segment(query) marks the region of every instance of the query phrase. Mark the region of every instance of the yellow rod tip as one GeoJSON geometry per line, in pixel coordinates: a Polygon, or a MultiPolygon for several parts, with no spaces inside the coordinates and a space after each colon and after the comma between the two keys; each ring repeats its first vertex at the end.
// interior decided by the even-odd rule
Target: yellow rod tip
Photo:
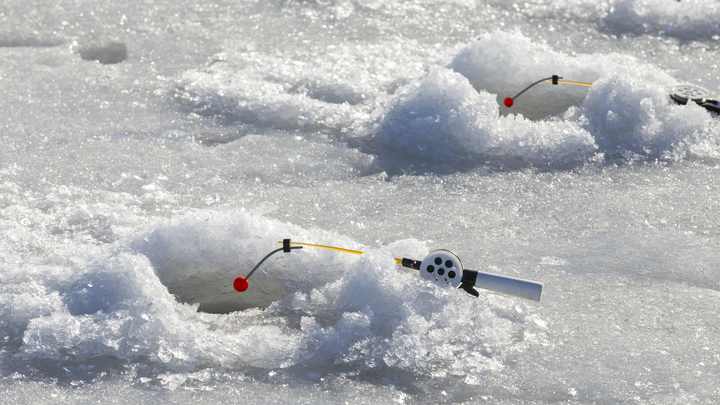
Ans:
{"type": "MultiPolygon", "coordinates": [[[[360,251],[342,248],[330,246],[299,242],[294,242],[290,241],[290,245],[296,245],[321,248],[332,250],[348,253],[359,255],[361,255],[365,252],[360,251]]],[[[284,242],[280,241],[277,243],[281,244],[284,242]]]]}

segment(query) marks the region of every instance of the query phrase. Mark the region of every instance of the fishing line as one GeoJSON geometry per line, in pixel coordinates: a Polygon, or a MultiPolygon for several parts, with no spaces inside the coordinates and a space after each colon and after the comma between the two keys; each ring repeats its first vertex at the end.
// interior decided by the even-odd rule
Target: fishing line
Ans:
{"type": "MultiPolygon", "coordinates": [[[[297,245],[327,249],[332,250],[359,255],[361,255],[365,252],[360,251],[342,248],[330,246],[298,242],[290,242],[288,239],[288,243],[292,245],[297,245]]],[[[277,243],[284,243],[284,241],[280,241],[277,243]]]]}
{"type": "Polygon", "coordinates": [[[293,249],[302,249],[302,246],[290,247],[290,239],[286,239],[281,242],[277,243],[283,243],[283,247],[275,250],[266,255],[261,261],[257,263],[255,267],[244,277],[237,277],[233,284],[236,291],[242,292],[247,290],[249,286],[248,280],[253,273],[271,256],[280,251],[289,252],[293,249]]]}
{"type": "Polygon", "coordinates": [[[509,97],[504,100],[504,105],[509,108],[513,106],[515,100],[526,91],[538,84],[545,81],[550,82],[554,85],[558,85],[559,83],[568,84],[588,86],[592,86],[592,84],[584,82],[572,81],[560,80],[564,78],[554,75],[553,76],[539,80],[535,82],[528,86],[513,97],[509,97]]]}
{"type": "MultiPolygon", "coordinates": [[[[287,242],[293,245],[299,245],[326,249],[359,255],[365,254],[363,253],[365,252],[354,250],[324,245],[313,244],[309,243],[295,242],[287,242]]],[[[420,270],[420,261],[404,258],[403,259],[397,258],[393,258],[397,263],[402,265],[405,267],[411,268],[416,270],[420,270]]],[[[285,243],[284,242],[277,242],[279,243],[285,243]]]]}
{"type": "Polygon", "coordinates": [[[248,280],[253,273],[271,256],[281,251],[287,253],[295,249],[301,249],[305,246],[332,250],[359,255],[362,255],[364,252],[348,249],[330,246],[299,242],[293,242],[289,239],[285,239],[282,241],[277,242],[283,244],[283,247],[272,251],[256,264],[252,270],[244,277],[237,277],[233,284],[235,290],[241,292],[246,291],[249,287],[249,282],[248,280]],[[299,245],[297,246],[290,246],[292,245],[299,245]]]}

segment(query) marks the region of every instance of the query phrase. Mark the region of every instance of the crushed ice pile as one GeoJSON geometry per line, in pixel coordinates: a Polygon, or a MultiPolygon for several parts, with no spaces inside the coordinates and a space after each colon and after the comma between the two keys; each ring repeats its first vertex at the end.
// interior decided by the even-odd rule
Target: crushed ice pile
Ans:
{"type": "Polygon", "coordinates": [[[517,33],[492,32],[484,35],[441,60],[419,69],[416,64],[403,64],[394,77],[388,77],[388,55],[374,49],[364,50],[372,57],[365,61],[351,59],[354,49],[340,49],[338,60],[325,60],[321,66],[310,63],[293,63],[277,58],[221,54],[204,69],[185,72],[179,87],[180,98],[199,112],[283,129],[331,131],[331,136],[356,143],[371,151],[389,147],[404,155],[451,165],[469,161],[493,162],[506,166],[528,165],[564,167],[602,158],[635,155],[644,158],[678,160],[688,157],[719,157],[720,125],[712,114],[695,105],[679,106],[668,97],[668,91],[677,80],[658,68],[620,54],[568,56],[517,33]],[[592,82],[592,87],[543,83],[524,94],[512,108],[504,108],[501,101],[534,81],[558,73],[567,80],[592,82]],[[332,79],[320,81],[326,75],[332,79]]]}
{"type": "Polygon", "coordinates": [[[13,355],[4,359],[5,365],[21,370],[36,367],[47,370],[66,368],[68,377],[89,378],[105,371],[105,362],[148,362],[171,372],[192,372],[209,367],[232,370],[242,367],[285,368],[300,365],[324,373],[341,366],[356,372],[390,367],[437,376],[456,375],[474,384],[482,380],[484,371],[503,368],[496,357],[544,341],[544,328],[527,322],[522,306],[510,299],[491,295],[469,301],[465,295],[424,281],[418,275],[397,269],[392,255],[396,252],[423,257],[428,248],[415,240],[401,240],[360,257],[309,247],[271,260],[252,277],[249,298],[231,290],[233,277],[248,271],[268,250],[277,246],[274,236],[279,234],[358,247],[348,239],[320,231],[307,231],[286,223],[243,212],[228,213],[202,212],[180,217],[118,243],[90,263],[61,266],[20,267],[3,274],[1,318],[6,350],[12,349],[13,355]],[[271,305],[267,310],[246,308],[271,305]],[[207,314],[197,309],[224,313],[207,314]]]}

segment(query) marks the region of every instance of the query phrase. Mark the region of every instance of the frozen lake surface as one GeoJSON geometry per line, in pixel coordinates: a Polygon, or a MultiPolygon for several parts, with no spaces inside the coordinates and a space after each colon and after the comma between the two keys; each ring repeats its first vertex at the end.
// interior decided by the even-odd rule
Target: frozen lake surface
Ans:
{"type": "Polygon", "coordinates": [[[0,5],[0,352],[0,403],[345,403],[715,403],[720,392],[720,118],[693,103],[678,105],[668,96],[675,85],[694,84],[720,99],[720,0],[501,1],[365,0],[184,1],[10,0],[0,5]],[[416,272],[396,265],[394,257],[418,259],[439,248],[453,250],[468,268],[543,282],[546,290],[540,303],[483,291],[478,298],[424,281],[416,272]],[[363,256],[310,248],[273,256],[253,275],[248,293],[236,293],[231,286],[284,238],[365,251],[363,256]],[[502,102],[533,82],[554,75],[593,86],[539,83],[506,108],[502,102]]]}

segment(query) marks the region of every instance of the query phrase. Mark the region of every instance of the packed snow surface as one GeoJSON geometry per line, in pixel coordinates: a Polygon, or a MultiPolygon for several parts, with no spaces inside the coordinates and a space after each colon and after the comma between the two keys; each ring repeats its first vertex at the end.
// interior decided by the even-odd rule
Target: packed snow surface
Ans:
{"type": "Polygon", "coordinates": [[[720,395],[720,117],[693,103],[678,105],[668,96],[673,85],[692,84],[720,99],[720,2],[716,0],[412,1],[347,0],[185,1],[9,0],[0,5],[0,291],[0,403],[237,403],[714,403],[720,395]],[[483,291],[479,297],[439,286],[396,264],[395,257],[419,260],[440,247],[457,253],[465,267],[545,283],[541,303],[483,291]],[[251,278],[248,292],[235,292],[232,280],[247,273],[284,238],[363,251],[363,256],[310,247],[272,255],[251,278]],[[590,85],[538,83],[505,108],[502,100],[551,75],[590,85]]]}

